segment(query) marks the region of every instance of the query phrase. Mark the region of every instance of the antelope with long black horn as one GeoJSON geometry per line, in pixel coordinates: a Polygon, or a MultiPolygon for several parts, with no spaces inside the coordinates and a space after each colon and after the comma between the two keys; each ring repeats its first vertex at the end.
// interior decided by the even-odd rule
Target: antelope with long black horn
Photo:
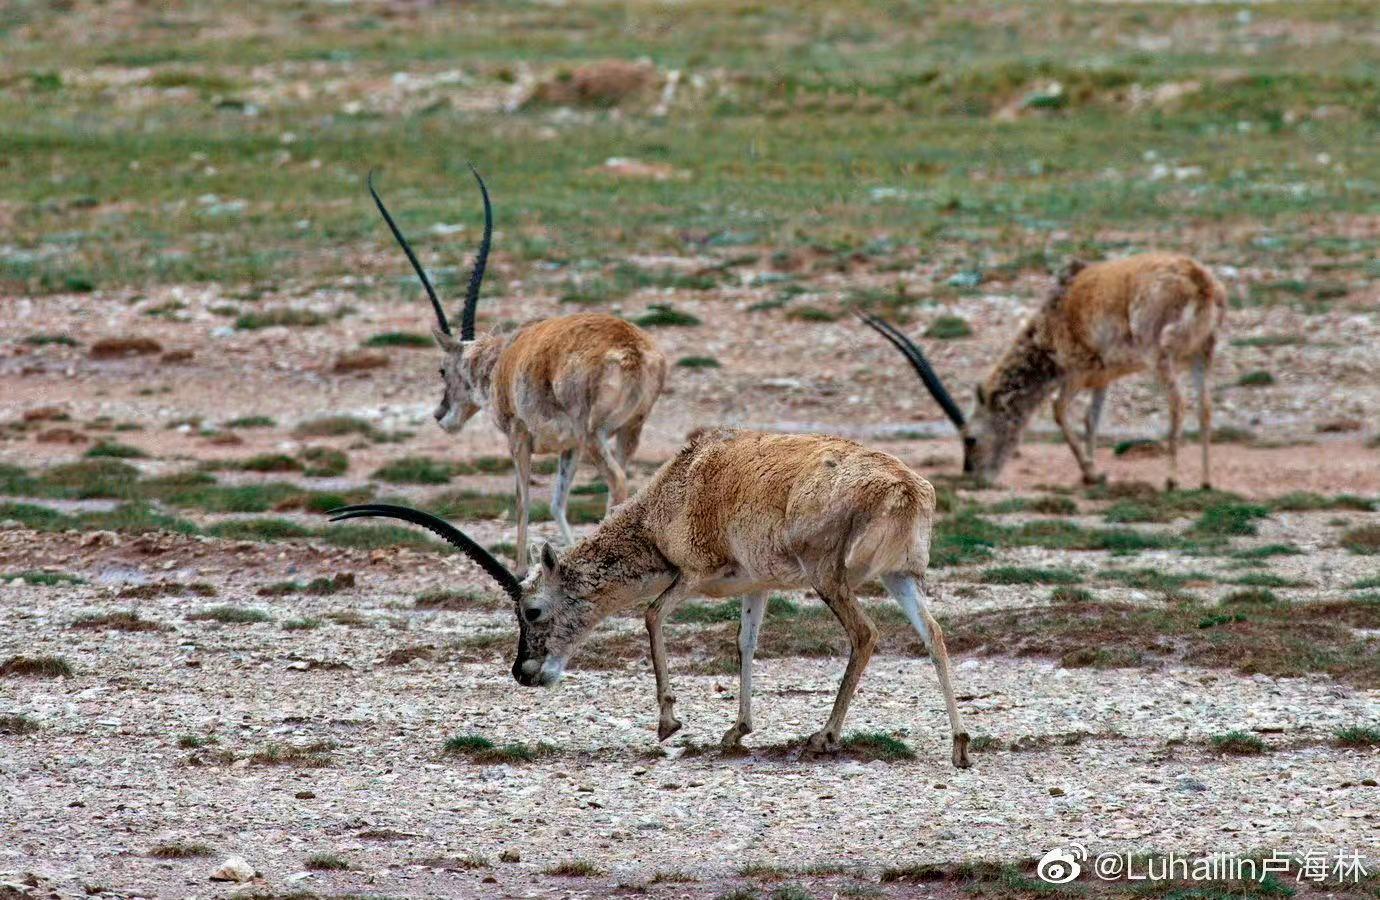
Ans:
{"type": "Polygon", "coordinates": [[[770,591],[813,588],[847,631],[850,647],[849,660],[827,722],[805,744],[811,752],[838,751],[849,704],[878,641],[878,632],[856,593],[861,584],[879,578],[921,637],[934,663],[951,730],[953,764],[968,767],[968,739],[953,691],[943,632],[927,608],[924,582],[936,497],[933,487],[895,457],[841,438],[708,429],[692,434],[687,444],[628,502],[618,507],[596,530],[562,555],[545,543],[539,551],[540,565],[521,583],[474,542],[445,521],[409,508],[367,504],[334,510],[335,520],[374,516],[398,518],[427,527],[479,562],[513,599],[519,632],[512,676],[524,686],[556,684],[580,643],[607,617],[644,606],[660,714],[658,738],[665,741],[682,727],[674,715],[662,624],[680,602],[694,596],[742,598],[739,634],[740,681],[738,718],[721,743],[734,749],[751,730],[752,662],[770,591]]]}
{"type": "Polygon", "coordinates": [[[414,269],[432,305],[437,321],[431,330],[444,355],[441,370],[443,396],[433,415],[442,429],[454,435],[482,408],[505,436],[516,471],[518,572],[526,572],[531,458],[534,453],[560,454],[550,510],[567,545],[575,540],[567,518],[567,502],[581,454],[589,456],[607,486],[609,511],[628,497],[626,466],[637,448],[647,418],[664,385],[668,360],[644,331],[622,319],[606,314],[579,314],[528,322],[511,331],[475,335],[476,308],[492,242],[493,215],[488,191],[478,171],[471,168],[484,200],[484,231],[461,312],[459,337],[454,336],[427,273],[374,188],[371,172],[367,183],[375,204],[414,269]]]}
{"type": "Polygon", "coordinates": [[[1212,402],[1206,379],[1226,310],[1226,289],[1203,265],[1185,255],[1145,254],[1091,265],[1075,261],[1067,267],[1041,309],[1023,325],[1012,344],[977,389],[973,411],[965,417],[918,346],[895,327],[875,315],[860,314],[863,321],[899,349],[959,432],[964,448],[964,472],[983,484],[993,481],[1010,458],[1032,413],[1053,392],[1053,416],[1078,464],[1085,484],[1102,482],[1095,465],[1096,430],[1107,388],[1117,378],[1152,369],[1169,397],[1168,490],[1178,484],[1178,450],[1182,435],[1185,400],[1178,378],[1182,368],[1191,369],[1198,400],[1203,488],[1211,487],[1210,444],[1212,402]],[[1068,411],[1072,399],[1082,390],[1093,391],[1081,441],[1070,426],[1068,411]]]}

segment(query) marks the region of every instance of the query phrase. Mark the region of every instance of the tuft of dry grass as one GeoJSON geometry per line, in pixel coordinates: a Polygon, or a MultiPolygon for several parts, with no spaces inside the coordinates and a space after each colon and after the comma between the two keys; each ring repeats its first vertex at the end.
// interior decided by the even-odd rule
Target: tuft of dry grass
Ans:
{"type": "Polygon", "coordinates": [[[1371,524],[1350,529],[1341,536],[1340,541],[1341,545],[1352,552],[1360,554],[1380,554],[1380,525],[1371,524]]]}
{"type": "Polygon", "coordinates": [[[166,627],[141,617],[133,610],[117,610],[108,612],[87,614],[76,618],[70,627],[74,629],[105,630],[112,630],[128,632],[153,632],[166,630],[166,627]]]}
{"type": "Polygon", "coordinates": [[[275,743],[268,744],[248,757],[250,765],[269,766],[289,766],[301,768],[318,768],[330,765],[329,752],[335,748],[335,743],[328,741],[317,741],[302,745],[295,745],[275,743]]]}
{"type": "Polygon", "coordinates": [[[113,337],[98,340],[90,345],[89,354],[92,359],[103,360],[162,353],[163,347],[158,341],[145,337],[113,337]]]}
{"type": "Polygon", "coordinates": [[[348,860],[338,854],[327,852],[320,852],[309,855],[304,862],[305,869],[316,871],[345,871],[352,868],[348,860]]]}
{"type": "Polygon", "coordinates": [[[16,655],[9,658],[4,663],[0,663],[0,676],[5,677],[65,678],[72,677],[74,673],[69,663],[60,657],[47,655],[33,656],[16,655]]]}
{"type": "Polygon", "coordinates": [[[212,847],[203,844],[177,841],[155,845],[146,854],[152,857],[163,859],[186,859],[206,857],[213,855],[215,851],[212,847]]]}
{"type": "Polygon", "coordinates": [[[585,860],[575,859],[558,863],[543,870],[542,874],[550,876],[565,877],[597,877],[603,874],[603,871],[593,864],[585,860]]]}
{"type": "Polygon", "coordinates": [[[0,715],[0,735],[16,736],[35,733],[41,730],[41,725],[35,720],[20,714],[0,715]]]}

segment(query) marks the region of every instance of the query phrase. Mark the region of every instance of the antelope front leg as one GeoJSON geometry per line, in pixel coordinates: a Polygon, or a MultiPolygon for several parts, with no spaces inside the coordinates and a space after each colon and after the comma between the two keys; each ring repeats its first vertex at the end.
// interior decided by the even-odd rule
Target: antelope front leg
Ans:
{"type": "Polygon", "coordinates": [[[528,504],[531,470],[531,439],[525,435],[519,435],[511,438],[510,449],[515,464],[517,529],[515,554],[516,558],[515,574],[520,579],[525,576],[529,563],[529,549],[527,539],[529,513],[528,504]]]}
{"type": "Polygon", "coordinates": [[[738,642],[740,669],[739,709],[736,724],[722,737],[721,746],[726,750],[741,748],[741,739],[753,731],[751,720],[752,669],[753,659],[763,617],[767,604],[767,598],[761,594],[742,597],[738,642]]]}
{"type": "Polygon", "coordinates": [[[1107,392],[1105,387],[1093,389],[1085,416],[1084,450],[1088,460],[1095,463],[1097,432],[1107,392]]]}
{"type": "Polygon", "coordinates": [[[862,675],[877,645],[878,635],[877,629],[855,598],[850,594],[842,578],[839,584],[827,593],[816,586],[821,596],[847,632],[850,642],[850,657],[830,716],[824,728],[810,737],[805,745],[808,751],[818,753],[838,751],[841,747],[842,728],[852,698],[862,675]]]}
{"type": "Polygon", "coordinates": [[[1068,406],[1078,391],[1065,381],[1060,387],[1053,404],[1052,410],[1053,416],[1081,470],[1083,483],[1090,485],[1098,482],[1092,458],[1085,455],[1079,439],[1075,436],[1068,420],[1068,406]]]}
{"type": "Polygon", "coordinates": [[[651,603],[646,611],[644,618],[649,638],[651,659],[654,671],[659,709],[658,740],[663,742],[681,729],[682,723],[674,717],[673,709],[675,698],[671,691],[662,625],[664,616],[669,614],[689,592],[679,578],[651,603]]]}

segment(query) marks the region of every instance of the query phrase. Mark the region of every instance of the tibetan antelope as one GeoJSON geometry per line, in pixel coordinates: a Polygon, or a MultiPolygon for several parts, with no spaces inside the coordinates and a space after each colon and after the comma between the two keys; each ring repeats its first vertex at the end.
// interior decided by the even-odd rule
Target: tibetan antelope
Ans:
{"type": "Polygon", "coordinates": [[[627,499],[626,465],[636,450],[646,420],[663,387],[668,367],[666,358],[644,331],[620,318],[603,314],[579,314],[530,322],[508,332],[475,336],[475,313],[492,239],[492,207],[484,181],[471,167],[484,200],[484,230],[462,310],[459,338],[455,337],[426,272],[374,188],[371,171],[367,186],[377,207],[423,285],[438,321],[431,329],[444,354],[442,366],[443,396],[433,415],[442,429],[454,435],[482,408],[506,438],[516,472],[518,570],[525,573],[532,453],[559,453],[551,510],[566,545],[575,543],[565,510],[581,453],[588,455],[608,486],[608,510],[627,499]]]}
{"type": "Polygon", "coordinates": [[[691,435],[687,444],[628,502],[618,507],[594,532],[560,556],[548,542],[538,551],[539,565],[521,581],[472,540],[445,521],[415,509],[379,504],[356,505],[333,511],[334,520],[373,516],[398,518],[427,528],[467,553],[508,593],[515,605],[519,636],[512,676],[524,686],[555,684],[578,645],[609,615],[643,605],[660,712],[658,738],[665,741],[682,727],[674,712],[661,624],[680,602],[691,596],[741,597],[739,636],[740,683],[738,719],[721,741],[726,748],[736,747],[751,730],[752,661],[770,590],[808,588],[816,590],[847,632],[852,651],[827,724],[806,742],[810,752],[837,751],[848,706],[877,643],[879,633],[855,595],[859,585],[878,577],[922,638],[934,662],[952,733],[952,762],[968,767],[967,738],[952,688],[943,632],[926,607],[924,582],[935,503],[935,489],[894,457],[841,438],[704,428],[691,435]]]}
{"type": "Polygon", "coordinates": [[[1078,464],[1085,484],[1101,482],[1094,463],[1096,431],[1107,388],[1113,380],[1152,368],[1168,395],[1170,417],[1168,490],[1176,487],[1185,400],[1177,377],[1181,367],[1191,367],[1198,398],[1203,488],[1210,487],[1211,398],[1206,379],[1227,306],[1224,287],[1201,263],[1183,255],[1145,254],[1096,264],[1070,263],[1040,310],[1022,327],[1015,340],[977,389],[973,413],[965,417],[919,348],[895,327],[876,316],[863,315],[861,319],[901,351],[940,406],[958,429],[964,446],[964,472],[984,483],[993,481],[1014,451],[1024,427],[1037,406],[1054,391],[1053,415],[1078,464]],[[1068,406],[1084,388],[1092,390],[1081,443],[1069,425],[1068,406]]]}

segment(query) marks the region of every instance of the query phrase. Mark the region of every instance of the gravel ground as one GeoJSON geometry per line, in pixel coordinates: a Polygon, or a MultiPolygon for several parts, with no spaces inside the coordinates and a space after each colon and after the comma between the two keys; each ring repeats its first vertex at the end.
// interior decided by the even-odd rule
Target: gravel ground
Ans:
{"type": "MultiPolygon", "coordinates": [[[[957,658],[955,679],[972,732],[996,741],[962,773],[948,766],[946,725],[931,666],[888,646],[867,673],[848,727],[898,736],[917,751],[913,761],[801,760],[790,748],[824,719],[843,659],[790,657],[758,661],[753,753],[728,758],[709,750],[734,717],[736,678],[697,673],[672,637],[673,675],[685,732],[659,747],[651,673],[642,658],[576,669],[555,692],[517,690],[506,673],[510,614],[498,602],[450,612],[417,609],[416,594],[435,587],[486,588],[466,561],[409,550],[352,551],[305,542],[263,544],[192,537],[37,532],[0,528],[0,574],[50,568],[84,577],[85,585],[36,586],[0,579],[0,655],[58,653],[74,666],[71,678],[0,678],[0,715],[28,716],[40,729],[0,739],[0,878],[35,896],[213,896],[227,893],[428,896],[600,896],[636,888],[656,897],[716,896],[744,883],[745,864],[779,865],[818,896],[878,889],[895,896],[933,896],[957,887],[877,882],[887,865],[1028,860],[1065,844],[1124,851],[1360,850],[1380,869],[1380,755],[1334,745],[1338,727],[1380,723],[1380,692],[1324,677],[1272,678],[1167,663],[1156,668],[1064,669],[1049,659],[985,655],[957,658]],[[529,764],[483,764],[441,752],[446,738],[465,733],[556,749],[529,764]],[[328,597],[258,597],[266,582],[353,573],[359,585],[328,597]],[[132,633],[69,628],[82,613],[131,608],[169,630],[132,633]],[[271,745],[321,745],[319,766],[259,763],[249,757],[271,745]],[[271,621],[237,626],[187,618],[219,603],[262,608],[271,621]],[[1262,738],[1267,753],[1232,757],[1212,749],[1211,738],[1237,729],[1262,738]],[[232,855],[261,874],[248,886],[207,880],[232,855]],[[153,847],[178,842],[207,845],[211,855],[182,859],[151,857],[153,847]],[[185,586],[163,597],[120,598],[129,587],[165,581],[185,586]],[[336,853],[349,870],[311,870],[307,858],[336,853]],[[549,874],[573,860],[591,863],[599,873],[549,874]],[[429,654],[391,666],[389,653],[421,647],[429,654]],[[493,634],[499,647],[475,653],[467,641],[493,634]],[[285,622],[320,617],[317,630],[284,630],[285,622]],[[216,739],[200,749],[178,745],[187,734],[216,739]],[[190,583],[208,583],[218,596],[196,596],[190,583]],[[694,881],[652,880],[676,870],[694,881]]],[[[56,402],[77,424],[103,416],[142,427],[114,435],[152,455],[136,462],[147,475],[174,472],[203,461],[301,449],[291,426],[324,413],[346,413],[416,434],[401,444],[349,444],[350,474],[310,483],[316,490],[358,487],[379,464],[406,454],[466,459],[503,450],[486,423],[451,440],[429,425],[436,359],[430,350],[398,351],[388,367],[363,376],[333,374],[332,360],[373,332],[421,328],[417,303],[355,302],[359,312],[326,328],[225,332],[214,290],[168,288],[135,303],[56,297],[0,305],[4,334],[67,330],[84,345],[102,335],[138,333],[195,353],[191,362],[92,361],[81,348],[0,343],[0,422],[56,402]],[[267,412],[278,426],[237,432],[237,445],[168,423],[193,415],[212,423],[267,412]],[[139,315],[174,295],[188,305],[183,323],[139,315]]],[[[954,474],[958,449],[890,350],[847,322],[793,327],[743,311],[754,296],[746,288],[722,304],[676,300],[714,326],[657,332],[669,355],[714,354],[723,369],[676,372],[648,430],[638,480],[694,426],[717,421],[851,433],[899,454],[925,475],[954,474]],[[901,439],[908,428],[936,438],[901,439]]],[[[1380,404],[1373,309],[1308,326],[1348,338],[1280,349],[1231,348],[1219,373],[1219,423],[1252,429],[1259,442],[1218,446],[1216,485],[1258,499],[1294,492],[1380,494],[1380,458],[1361,432],[1327,429],[1340,416],[1373,422],[1380,404]],[[1250,390],[1230,386],[1238,374],[1270,364],[1283,384],[1250,390]]],[[[1352,584],[1379,575],[1374,559],[1337,548],[1338,528],[1380,521],[1380,514],[1350,510],[1275,514],[1238,547],[1292,541],[1305,554],[1270,560],[1270,573],[1308,583],[1289,594],[1298,604],[1353,598],[1352,584]]],[[[1033,280],[1012,294],[961,300],[978,338],[939,346],[934,355],[958,385],[973,381],[1040,288],[1033,280]]],[[[993,560],[1008,565],[1212,573],[1206,600],[1226,594],[1235,562],[1153,550],[1129,557],[1015,547],[993,560]]],[[[968,495],[987,504],[1074,482],[1075,466],[1042,419],[999,489],[968,495]]],[[[1046,604],[1049,588],[983,584],[967,566],[932,573],[943,617],[1046,604]]],[[[1153,435],[1164,418],[1153,387],[1138,380],[1114,391],[1107,431],[1114,436],[1153,435]]],[[[85,446],[36,441],[31,431],[4,434],[0,461],[32,467],[78,458],[85,446]]],[[[1277,309],[1234,312],[1237,334],[1277,333],[1300,327],[1277,309]]],[[[1164,460],[1106,457],[1115,481],[1162,481],[1164,460]]],[[[466,525],[482,541],[512,540],[512,525],[495,519],[466,525]]],[[[504,303],[512,317],[549,313],[556,305],[542,297],[504,303]]],[[[1097,592],[1107,600],[1154,604],[1157,598],[1124,585],[1097,592]]],[[[450,485],[506,492],[507,476],[469,476],[450,485]]],[[[68,512],[106,508],[95,501],[52,502],[68,512]]],[[[1193,448],[1183,459],[1188,481],[1198,472],[1193,448]]],[[[387,487],[389,494],[420,498],[424,489],[387,487]]],[[[282,476],[225,475],[246,484],[282,476]]],[[[607,627],[637,632],[636,618],[607,627]]]]}

